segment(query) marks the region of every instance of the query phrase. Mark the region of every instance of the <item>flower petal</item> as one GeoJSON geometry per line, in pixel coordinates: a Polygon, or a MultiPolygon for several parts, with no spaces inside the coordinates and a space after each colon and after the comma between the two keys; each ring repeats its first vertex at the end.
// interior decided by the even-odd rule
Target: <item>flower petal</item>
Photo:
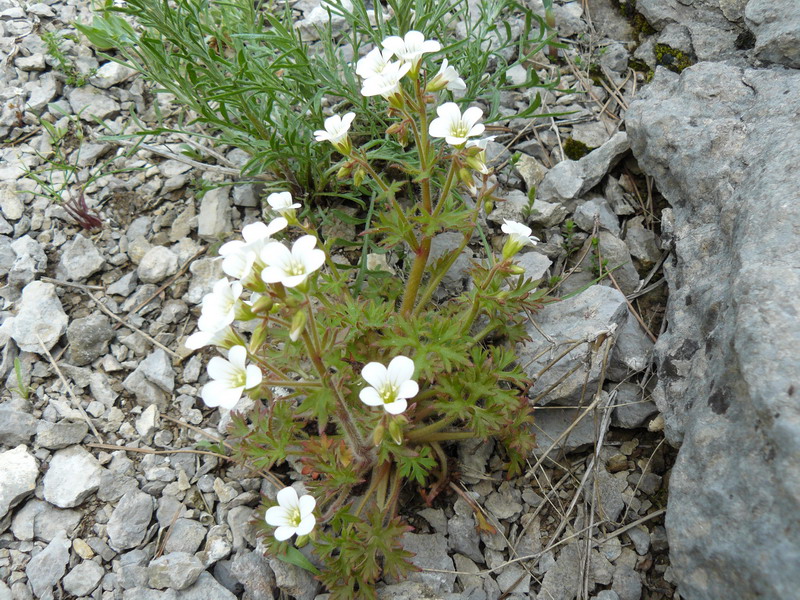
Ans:
{"type": "Polygon", "coordinates": [[[341,121],[341,125],[342,129],[348,129],[354,120],[356,116],[355,112],[348,112],[342,117],[341,121]]]}
{"type": "Polygon", "coordinates": [[[277,217],[271,221],[267,227],[267,231],[269,236],[270,237],[276,233],[284,229],[288,226],[288,222],[286,218],[282,217],[277,217]]]}
{"type": "Polygon", "coordinates": [[[386,367],[380,363],[376,362],[370,362],[363,367],[361,374],[362,378],[368,383],[375,388],[381,388],[386,382],[388,378],[388,373],[386,367]]]}
{"type": "Polygon", "coordinates": [[[298,504],[298,496],[297,492],[293,487],[289,486],[282,489],[276,494],[276,499],[281,507],[289,509],[294,509],[298,504]]]}
{"type": "Polygon", "coordinates": [[[291,526],[280,526],[275,530],[274,535],[277,541],[282,541],[286,540],[290,538],[295,534],[296,528],[291,526]]]}
{"type": "Polygon", "coordinates": [[[282,268],[290,264],[292,259],[292,254],[286,246],[279,242],[271,242],[262,248],[260,255],[261,260],[267,265],[280,267],[282,268]]]}
{"type": "Polygon", "coordinates": [[[382,399],[375,388],[371,387],[366,387],[360,391],[359,396],[360,400],[365,404],[369,406],[380,406],[384,404],[382,399]]]}
{"type": "Polygon", "coordinates": [[[288,276],[284,275],[280,282],[286,287],[292,288],[297,286],[304,282],[308,277],[308,273],[303,274],[288,276]]]}
{"type": "Polygon", "coordinates": [[[309,514],[301,520],[299,524],[296,529],[297,536],[308,535],[313,529],[316,523],[316,518],[313,514],[309,514]]]}
{"type": "Polygon", "coordinates": [[[408,404],[405,399],[400,398],[393,402],[392,403],[384,404],[384,408],[387,413],[394,415],[400,414],[406,410],[408,404]]]}
{"type": "Polygon", "coordinates": [[[214,380],[227,381],[233,378],[237,374],[237,369],[228,361],[221,357],[216,356],[211,358],[207,366],[208,375],[214,380]]]}
{"type": "Polygon", "coordinates": [[[293,244],[291,253],[294,258],[301,258],[310,253],[316,246],[317,240],[313,235],[304,235],[297,239],[293,244]]]}
{"type": "Polygon", "coordinates": [[[231,254],[235,253],[239,251],[246,245],[244,241],[238,240],[232,240],[234,241],[227,242],[220,247],[218,251],[218,255],[225,257],[231,254]]]}
{"type": "Polygon", "coordinates": [[[247,356],[247,349],[242,345],[238,345],[230,347],[228,354],[228,361],[238,369],[236,370],[244,370],[247,356]]]}
{"type": "Polygon", "coordinates": [[[265,520],[267,524],[274,526],[280,526],[284,525],[288,522],[289,512],[287,509],[281,506],[273,506],[268,509],[265,514],[265,520]]]}
{"type": "Polygon", "coordinates": [[[397,393],[397,398],[413,398],[418,394],[419,390],[419,384],[415,381],[409,380],[403,382],[399,387],[397,393]]]}
{"type": "Polygon", "coordinates": [[[312,249],[308,254],[304,256],[304,263],[308,273],[318,270],[325,262],[325,252],[319,249],[312,249]]]}
{"type": "Polygon", "coordinates": [[[392,359],[388,366],[388,376],[389,380],[396,384],[412,379],[414,373],[415,367],[413,360],[407,357],[400,355],[392,359]]]}
{"type": "Polygon", "coordinates": [[[258,386],[261,383],[263,376],[261,369],[256,365],[252,364],[246,367],[246,376],[245,389],[251,389],[258,386]]]}
{"type": "Polygon", "coordinates": [[[429,126],[429,136],[437,138],[443,138],[449,136],[452,129],[449,121],[442,117],[432,120],[429,126]]]}
{"type": "Polygon", "coordinates": [[[471,128],[476,123],[481,119],[483,115],[483,111],[478,107],[473,106],[466,109],[463,114],[461,120],[471,128]]]}
{"type": "Polygon", "coordinates": [[[298,504],[300,511],[301,517],[305,518],[308,515],[312,513],[316,505],[316,500],[312,495],[306,494],[299,498],[298,504]]]}
{"type": "Polygon", "coordinates": [[[201,396],[204,402],[210,407],[221,407],[230,410],[234,408],[241,397],[244,387],[242,386],[233,388],[229,387],[225,382],[217,381],[209,381],[203,388],[201,392],[201,396]]]}

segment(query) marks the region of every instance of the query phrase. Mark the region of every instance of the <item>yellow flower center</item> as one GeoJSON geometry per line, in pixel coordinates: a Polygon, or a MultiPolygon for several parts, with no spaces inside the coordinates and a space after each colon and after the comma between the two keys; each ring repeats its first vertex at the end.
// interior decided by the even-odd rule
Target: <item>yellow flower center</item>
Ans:
{"type": "Polygon", "coordinates": [[[301,262],[296,260],[292,260],[286,269],[286,273],[291,276],[302,275],[306,273],[305,265],[301,262]]]}
{"type": "Polygon", "coordinates": [[[379,392],[380,397],[385,404],[389,404],[396,401],[397,397],[398,389],[399,389],[397,385],[390,383],[385,383],[379,392]]]}
{"type": "Polygon", "coordinates": [[[302,519],[301,514],[299,507],[295,507],[290,509],[288,513],[288,521],[292,527],[298,527],[302,519]]]}

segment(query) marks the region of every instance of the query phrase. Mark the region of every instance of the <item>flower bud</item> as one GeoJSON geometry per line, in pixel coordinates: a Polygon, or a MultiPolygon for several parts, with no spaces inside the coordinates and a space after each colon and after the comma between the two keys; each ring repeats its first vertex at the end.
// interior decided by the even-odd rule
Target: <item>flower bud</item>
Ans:
{"type": "Polygon", "coordinates": [[[377,426],[373,432],[372,439],[375,446],[379,446],[382,442],[385,434],[385,426],[381,423],[377,425],[377,426]]]}
{"type": "Polygon", "coordinates": [[[275,304],[273,299],[269,296],[264,295],[257,299],[252,308],[252,312],[258,315],[268,314],[271,310],[275,304]]]}
{"type": "Polygon", "coordinates": [[[243,302],[238,302],[235,308],[235,319],[241,321],[248,321],[256,318],[256,316],[249,305],[243,302]]]}
{"type": "Polygon", "coordinates": [[[492,212],[494,207],[494,203],[492,199],[486,199],[484,203],[484,210],[487,215],[492,212]]]}
{"type": "Polygon", "coordinates": [[[252,354],[256,354],[267,339],[268,331],[268,326],[266,323],[262,323],[253,331],[249,346],[249,352],[252,354]]]}
{"type": "Polygon", "coordinates": [[[292,320],[290,329],[289,336],[292,341],[297,341],[304,330],[306,324],[307,318],[305,311],[298,311],[294,316],[292,320]]]}
{"type": "Polygon", "coordinates": [[[399,419],[390,419],[388,426],[389,433],[392,439],[397,445],[401,445],[403,441],[402,421],[399,419]]]}
{"type": "Polygon", "coordinates": [[[351,175],[352,169],[352,163],[348,162],[339,169],[336,176],[339,179],[345,179],[351,175]]]}
{"type": "Polygon", "coordinates": [[[355,187],[359,187],[362,183],[366,175],[365,171],[359,166],[353,175],[353,179],[355,187]]]}
{"type": "Polygon", "coordinates": [[[386,134],[389,135],[393,135],[398,133],[402,131],[403,127],[403,123],[393,123],[393,124],[389,126],[386,130],[386,134]]]}
{"type": "Polygon", "coordinates": [[[522,267],[518,265],[514,264],[512,264],[507,269],[510,274],[516,275],[520,275],[525,273],[525,269],[522,267]]]}

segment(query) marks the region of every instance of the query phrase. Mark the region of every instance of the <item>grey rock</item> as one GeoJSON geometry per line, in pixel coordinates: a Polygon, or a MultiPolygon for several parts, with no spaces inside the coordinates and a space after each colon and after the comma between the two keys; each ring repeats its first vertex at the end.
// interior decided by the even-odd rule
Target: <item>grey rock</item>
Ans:
{"type": "Polygon", "coordinates": [[[106,354],[109,342],[116,335],[107,316],[99,312],[95,312],[90,315],[72,321],[68,326],[66,332],[70,347],[70,359],[72,363],[78,366],[88,365],[101,356],[106,354]]]}
{"type": "Polygon", "coordinates": [[[404,581],[400,583],[382,586],[376,589],[378,600],[442,600],[448,596],[437,592],[428,585],[415,581],[404,581]]]}
{"type": "Polygon", "coordinates": [[[606,201],[603,197],[599,195],[586,200],[578,205],[574,214],[573,219],[577,226],[583,230],[591,233],[594,229],[595,219],[600,227],[610,232],[617,237],[620,231],[619,220],[606,201]]]}
{"type": "Polygon", "coordinates": [[[597,595],[593,597],[596,600],[620,600],[619,595],[615,591],[611,590],[601,590],[597,595]]]}
{"type": "Polygon", "coordinates": [[[638,573],[628,566],[621,565],[617,565],[612,582],[612,590],[616,592],[620,600],[640,600],[642,591],[642,587],[641,578],[638,573]]]}
{"type": "MultiPolygon", "coordinates": [[[[471,266],[472,253],[467,247],[456,259],[445,275],[440,285],[444,294],[457,294],[463,291],[470,278],[468,270],[471,266]]],[[[432,240],[429,260],[431,269],[435,265],[436,261],[455,251],[463,241],[464,235],[454,232],[445,232],[435,236],[432,240]]]]}
{"type": "Polygon", "coordinates": [[[0,580],[0,600],[13,600],[12,592],[6,583],[0,580]]]}
{"type": "MultiPolygon", "coordinates": [[[[410,559],[413,564],[421,569],[426,569],[454,570],[453,561],[447,553],[447,541],[444,535],[438,534],[421,534],[405,533],[402,539],[403,548],[408,551],[413,552],[414,556],[410,559]]],[[[437,593],[452,592],[455,581],[455,574],[419,571],[409,575],[410,580],[427,585],[437,593]]]]}
{"type": "Polygon", "coordinates": [[[579,588],[581,574],[582,570],[580,554],[577,544],[573,543],[564,546],[553,566],[547,570],[543,579],[540,592],[537,596],[537,600],[574,600],[576,592],[579,588]]]}
{"type": "Polygon", "coordinates": [[[591,501],[592,496],[596,492],[596,499],[595,508],[599,518],[608,520],[610,522],[616,522],[625,507],[622,493],[628,486],[625,479],[615,477],[602,467],[598,467],[588,478],[588,483],[584,490],[587,501],[591,501]]]}
{"type": "MultiPolygon", "coordinates": [[[[254,509],[246,506],[235,506],[228,511],[227,521],[232,534],[233,548],[236,550],[244,550],[248,545],[255,546],[255,529],[252,522],[254,517],[254,509]]],[[[222,480],[216,478],[215,483],[222,480]]]]}
{"type": "Polygon", "coordinates": [[[596,248],[592,247],[591,237],[587,239],[581,253],[585,253],[585,257],[581,264],[582,269],[586,272],[591,272],[597,263],[599,257],[603,264],[603,273],[610,271],[617,284],[625,294],[630,294],[636,291],[640,281],[637,270],[633,264],[631,256],[627,246],[624,241],[608,231],[601,230],[597,235],[598,243],[596,248]]]}
{"type": "Polygon", "coordinates": [[[106,292],[110,295],[120,295],[126,297],[133,293],[136,288],[138,280],[134,271],[132,271],[127,273],[107,288],[106,292]]]}
{"type": "Polygon", "coordinates": [[[450,550],[464,555],[474,561],[479,562],[483,562],[484,558],[480,548],[480,537],[476,528],[475,518],[470,515],[455,515],[448,521],[448,543],[450,550]]]}
{"type": "Polygon", "coordinates": [[[208,532],[203,550],[197,555],[206,567],[208,567],[216,562],[229,556],[232,550],[232,535],[229,527],[225,525],[215,525],[210,528],[208,532]]]}
{"type": "Polygon", "coordinates": [[[703,600],[725,597],[788,597],[800,587],[800,522],[788,516],[800,513],[800,411],[796,398],[800,337],[800,279],[791,267],[800,260],[796,229],[800,219],[800,204],[787,200],[797,196],[793,156],[800,143],[800,130],[788,127],[800,102],[800,72],[783,69],[754,70],[725,63],[700,63],[678,75],[661,71],[630,107],[626,120],[635,156],[673,208],[674,259],[664,264],[670,291],[666,318],[669,326],[656,345],[659,383],[653,396],[664,416],[666,439],[681,446],[671,477],[666,523],[670,539],[671,562],[681,596],[703,600]]]}
{"type": "Polygon", "coordinates": [[[69,551],[71,544],[62,530],[53,539],[44,550],[32,557],[25,570],[26,575],[36,597],[43,600],[52,600],[54,597],[52,588],[56,585],[64,574],[69,558],[69,551]]]}
{"type": "Polygon", "coordinates": [[[104,469],[94,457],[81,447],[76,445],[56,452],[52,457],[43,479],[43,491],[45,500],[60,508],[71,508],[77,506],[98,489],[102,473],[104,469]]]}
{"type": "Polygon", "coordinates": [[[457,576],[457,581],[464,591],[476,588],[482,588],[482,579],[478,574],[480,570],[474,561],[462,554],[456,553],[453,557],[455,565],[455,570],[459,572],[457,576]]]}
{"type": "Polygon", "coordinates": [[[230,191],[228,187],[221,187],[206,192],[201,201],[198,217],[198,235],[205,238],[212,239],[221,234],[229,232],[232,230],[231,218],[230,191]]]}
{"type": "Polygon", "coordinates": [[[26,412],[4,405],[0,405],[0,442],[7,446],[14,446],[28,443],[31,437],[36,433],[37,421],[33,416],[26,412]]]}
{"type": "Polygon", "coordinates": [[[614,131],[614,126],[607,126],[603,120],[591,121],[581,123],[576,123],[572,128],[572,139],[584,144],[591,149],[597,148],[601,146],[611,138],[612,134],[609,130],[614,131]]]}
{"type": "Polygon", "coordinates": [[[527,571],[516,562],[502,569],[498,574],[496,580],[498,586],[502,592],[509,592],[513,589],[513,594],[518,594],[525,598],[529,597],[531,576],[527,571]]]}
{"type": "Polygon", "coordinates": [[[160,410],[166,409],[169,397],[174,387],[174,371],[168,356],[164,350],[157,348],[142,361],[139,365],[123,382],[125,389],[136,396],[137,402],[148,407],[152,403],[156,404],[160,410]]]}
{"type": "Polygon", "coordinates": [[[104,568],[95,562],[89,561],[85,561],[76,565],[63,580],[63,584],[65,591],[79,597],[89,595],[96,589],[105,573],[104,568]]]}
{"type": "Polygon", "coordinates": [[[56,344],[61,336],[66,330],[68,318],[64,311],[53,284],[45,283],[38,281],[31,281],[23,290],[18,314],[14,317],[11,329],[11,336],[22,351],[43,353],[42,344],[48,351],[56,344]]]}
{"type": "Polygon", "coordinates": [[[613,381],[624,381],[630,374],[642,371],[650,364],[654,343],[644,331],[634,316],[630,314],[618,333],[615,345],[611,355],[607,371],[608,378],[613,381]]]}
{"type": "Polygon", "coordinates": [[[658,247],[657,238],[653,231],[644,227],[643,222],[643,217],[639,216],[629,220],[626,225],[626,230],[625,241],[630,251],[631,255],[641,261],[643,265],[650,265],[659,260],[661,253],[658,247]]]}
{"type": "Polygon", "coordinates": [[[521,153],[517,162],[515,168],[525,183],[528,191],[537,187],[541,182],[546,174],[548,169],[533,157],[527,154],[521,153]]]}
{"type": "Polygon", "coordinates": [[[497,202],[493,211],[487,216],[487,220],[501,226],[505,220],[515,221],[521,223],[525,221],[524,216],[525,211],[530,203],[527,194],[519,190],[510,190],[500,196],[501,201],[497,202]]]}
{"type": "Polygon", "coordinates": [[[90,86],[79,88],[74,88],[67,96],[74,115],[78,115],[82,120],[93,123],[97,119],[105,119],[119,112],[120,106],[118,102],[109,96],[90,86]]]}
{"type": "Polygon", "coordinates": [[[7,522],[6,516],[9,511],[31,493],[35,489],[38,476],[38,466],[34,457],[28,453],[26,446],[20,445],[13,449],[0,453],[0,530],[4,530],[4,526],[7,522]]]}
{"type": "Polygon", "coordinates": [[[618,5],[610,0],[593,0],[590,10],[591,20],[596,31],[602,31],[604,35],[610,39],[622,42],[631,42],[636,39],[636,35],[633,29],[620,10],[618,5]]]}
{"type": "MultiPolygon", "coordinates": [[[[550,446],[556,442],[566,430],[573,426],[576,420],[585,410],[576,408],[549,405],[545,410],[536,410],[533,428],[537,442],[537,447],[533,452],[537,457],[547,451],[550,446]]],[[[556,454],[567,454],[596,442],[599,434],[595,418],[591,414],[583,417],[573,429],[555,445],[556,454]]]]}
{"type": "Polygon", "coordinates": [[[78,233],[72,241],[64,245],[56,271],[57,277],[64,280],[81,281],[100,271],[106,262],[91,240],[78,233]]]}
{"type": "MultiPolygon", "coordinates": [[[[600,57],[599,64],[604,67],[614,72],[623,74],[627,71],[630,55],[626,47],[622,44],[618,42],[614,42],[602,48],[602,53],[600,57]]],[[[593,21],[595,21],[595,16],[592,15],[593,21]]]]}
{"type": "Polygon", "coordinates": [[[5,277],[10,271],[16,259],[16,254],[12,248],[12,243],[10,238],[5,235],[0,235],[0,277],[5,277]]]}
{"type": "Polygon", "coordinates": [[[555,227],[564,221],[569,212],[567,208],[558,202],[547,202],[537,198],[533,206],[530,216],[528,220],[529,224],[546,228],[555,227]]]}
{"type": "Polygon", "coordinates": [[[177,272],[178,268],[178,258],[176,254],[168,248],[161,246],[154,246],[148,250],[141,259],[137,268],[137,274],[139,279],[145,283],[158,283],[177,272]]]}
{"type": "Polygon", "coordinates": [[[135,587],[123,590],[122,600],[177,600],[177,593],[172,590],[161,591],[152,589],[145,587],[135,587]]]}
{"type": "Polygon", "coordinates": [[[426,508],[419,511],[417,514],[428,522],[436,533],[447,535],[447,517],[442,509],[426,508]]]}
{"type": "Polygon", "coordinates": [[[756,56],[761,60],[779,64],[795,69],[800,68],[800,4],[791,0],[751,0],[747,3],[744,13],[747,25],[755,36],[756,40],[754,51],[756,56]]]}
{"type": "Polygon", "coordinates": [[[687,28],[690,38],[691,48],[699,61],[718,60],[732,56],[735,52],[735,41],[742,31],[740,26],[728,20],[720,8],[720,0],[695,0],[691,3],[686,3],[679,0],[638,0],[636,8],[656,29],[661,30],[671,24],[678,24],[687,28]]]}
{"type": "Polygon", "coordinates": [[[545,201],[566,202],[581,197],[598,183],[629,149],[627,134],[623,132],[618,132],[606,143],[577,161],[567,160],[561,162],[556,165],[547,173],[537,191],[537,197],[545,201]]]}
{"type": "Polygon", "coordinates": [[[144,539],[153,513],[154,503],[152,496],[135,489],[124,494],[112,513],[107,525],[110,546],[118,551],[137,547],[144,539]]]}
{"type": "Polygon", "coordinates": [[[31,282],[38,275],[44,273],[47,267],[47,257],[41,244],[40,244],[28,235],[25,235],[15,240],[11,243],[11,247],[16,256],[15,260],[9,272],[8,283],[15,287],[21,288],[31,282]]]}
{"type": "Polygon", "coordinates": [[[224,276],[221,266],[221,262],[215,258],[202,258],[194,261],[190,266],[189,270],[192,275],[189,284],[189,289],[183,299],[190,304],[200,304],[204,296],[212,291],[215,283],[224,276]]]}
{"type": "Polygon", "coordinates": [[[78,166],[85,167],[93,165],[97,160],[111,149],[111,145],[106,143],[100,143],[84,142],[79,149],[79,156],[77,160],[78,166]]]}
{"type": "Polygon", "coordinates": [[[60,531],[64,531],[68,537],[72,535],[79,523],[83,515],[80,511],[68,509],[59,509],[54,507],[46,502],[36,499],[30,499],[21,508],[17,510],[11,525],[11,529],[17,539],[25,541],[30,541],[36,539],[50,542],[60,531]]]}
{"type": "Polygon", "coordinates": [[[84,421],[75,422],[61,421],[56,423],[52,423],[45,421],[39,421],[36,432],[36,444],[41,447],[53,450],[57,450],[80,443],[88,432],[88,424],[84,421]]]}
{"type": "Polygon", "coordinates": [[[26,104],[27,109],[35,113],[42,111],[49,102],[51,102],[58,92],[59,86],[58,82],[52,73],[47,73],[41,74],[35,82],[27,82],[32,85],[27,86],[29,94],[26,104]]]}
{"type": "MultiPolygon", "coordinates": [[[[175,596],[175,600],[236,600],[237,597],[216,581],[212,575],[206,572],[202,572],[196,582],[188,588],[177,592],[175,596]]],[[[301,600],[301,596],[297,596],[297,600],[301,600]]]]}
{"type": "Polygon", "coordinates": [[[535,251],[518,254],[515,258],[515,262],[525,270],[524,276],[533,280],[539,280],[544,278],[553,262],[545,255],[535,251]]]}
{"type": "Polygon", "coordinates": [[[275,580],[267,560],[260,552],[238,552],[233,560],[231,567],[231,573],[244,587],[244,597],[250,600],[274,600],[275,580]]]}
{"type": "Polygon", "coordinates": [[[183,590],[194,584],[204,570],[202,563],[194,555],[182,552],[175,552],[163,555],[151,561],[148,567],[148,581],[150,586],[157,589],[166,589],[183,590]]]}
{"type": "MultiPolygon", "coordinates": [[[[563,344],[565,340],[593,339],[602,332],[623,325],[627,315],[627,307],[624,296],[617,290],[603,286],[595,285],[574,297],[548,305],[533,316],[538,328],[530,324],[527,330],[530,340],[518,346],[519,361],[529,376],[533,377],[565,350],[563,344]],[[550,340],[554,340],[557,345],[553,346],[550,340]]],[[[532,398],[551,387],[578,364],[589,364],[588,379],[584,368],[580,368],[555,387],[548,395],[540,400],[541,405],[559,401],[569,404],[579,401],[585,380],[590,390],[595,389],[599,378],[602,360],[602,352],[591,352],[588,343],[578,345],[536,380],[531,392],[532,398]]]]}
{"type": "Polygon", "coordinates": [[[650,545],[650,537],[648,532],[644,528],[636,527],[628,530],[627,535],[633,544],[636,551],[640,556],[645,555],[649,549],[650,545]]]}
{"type": "Polygon", "coordinates": [[[498,492],[492,492],[486,499],[484,505],[488,512],[498,520],[510,520],[519,515],[522,511],[523,507],[520,501],[520,492],[504,483],[498,492]]]}
{"type": "Polygon", "coordinates": [[[275,576],[276,586],[283,592],[294,597],[298,600],[314,600],[319,586],[317,582],[309,572],[296,566],[286,563],[275,558],[269,558],[269,565],[275,576]]]}
{"type": "Polygon", "coordinates": [[[615,387],[617,392],[614,402],[615,407],[612,414],[612,425],[628,429],[633,429],[642,426],[647,420],[647,419],[659,411],[654,402],[648,400],[644,400],[642,392],[639,386],[631,383],[622,383],[615,387]]]}
{"type": "Polygon", "coordinates": [[[170,536],[164,545],[164,551],[168,553],[173,552],[180,552],[193,553],[197,552],[206,536],[206,528],[200,523],[191,519],[179,518],[175,522],[172,528],[170,536]]]}

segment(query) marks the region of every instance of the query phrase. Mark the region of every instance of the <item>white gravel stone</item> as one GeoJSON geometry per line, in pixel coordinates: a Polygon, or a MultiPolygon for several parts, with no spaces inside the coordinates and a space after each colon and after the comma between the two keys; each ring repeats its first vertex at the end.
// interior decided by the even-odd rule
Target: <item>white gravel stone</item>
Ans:
{"type": "Polygon", "coordinates": [[[36,281],[32,281],[22,290],[22,299],[18,313],[13,319],[10,334],[22,351],[42,353],[42,343],[48,351],[56,344],[61,336],[66,330],[68,318],[57,295],[53,284],[36,281]]]}
{"type": "Polygon", "coordinates": [[[124,550],[136,547],[142,542],[146,534],[152,516],[154,505],[154,499],[149,495],[136,489],[124,493],[107,524],[107,529],[110,545],[115,549],[124,550]]]}
{"type": "Polygon", "coordinates": [[[20,219],[24,213],[24,205],[14,185],[10,184],[0,185],[0,210],[5,218],[11,221],[15,221],[20,219]]]}
{"type": "Polygon", "coordinates": [[[92,241],[77,233],[74,239],[63,247],[61,258],[57,267],[56,274],[59,279],[78,281],[85,279],[101,270],[105,263],[105,260],[92,241]]]}
{"type": "Polygon", "coordinates": [[[157,283],[176,273],[178,269],[178,256],[171,250],[163,246],[154,246],[144,255],[139,263],[137,270],[137,274],[140,280],[145,283],[157,283]]]}
{"type": "Polygon", "coordinates": [[[130,68],[113,61],[109,61],[101,66],[89,80],[92,85],[99,88],[107,89],[117,85],[136,74],[136,71],[130,68]]]}
{"type": "Polygon", "coordinates": [[[119,111],[120,106],[117,101],[93,87],[88,86],[74,89],[67,96],[74,114],[79,116],[82,120],[93,123],[95,119],[104,119],[119,111]]]}
{"type": "Polygon", "coordinates": [[[8,512],[35,489],[38,473],[38,468],[35,458],[29,454],[25,445],[20,445],[13,449],[0,454],[0,530],[4,529],[2,525],[8,512]]]}
{"type": "Polygon", "coordinates": [[[53,455],[43,481],[45,499],[52,504],[61,508],[71,508],[80,504],[99,488],[103,468],[95,458],[81,447],[76,445],[57,452],[53,455]]]}
{"type": "Polygon", "coordinates": [[[232,231],[231,216],[231,210],[228,187],[214,189],[207,192],[202,198],[198,218],[198,234],[203,237],[209,238],[213,238],[220,234],[232,231]]]}

